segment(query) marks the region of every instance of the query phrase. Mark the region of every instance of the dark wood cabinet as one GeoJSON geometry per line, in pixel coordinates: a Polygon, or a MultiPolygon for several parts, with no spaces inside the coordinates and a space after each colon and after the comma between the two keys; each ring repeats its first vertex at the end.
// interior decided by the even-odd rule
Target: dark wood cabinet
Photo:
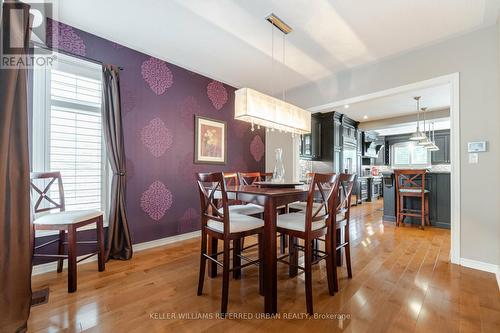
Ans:
{"type": "Polygon", "coordinates": [[[439,147],[439,151],[431,151],[431,158],[432,164],[445,164],[450,163],[450,136],[449,132],[447,133],[440,133],[435,135],[435,144],[439,147]]]}
{"type": "MultiPolygon", "coordinates": [[[[431,172],[426,175],[426,187],[429,191],[429,216],[432,226],[449,229],[451,224],[451,180],[450,173],[431,172]]],[[[384,200],[384,215],[383,219],[386,221],[396,221],[396,197],[393,174],[384,174],[383,190],[384,200]]],[[[420,209],[420,198],[407,198],[405,202],[405,207],[412,209],[420,209]]],[[[420,224],[420,220],[408,218],[404,221],[410,223],[420,224]]]]}
{"type": "Polygon", "coordinates": [[[311,117],[311,133],[302,135],[301,138],[300,157],[305,159],[320,160],[321,158],[321,114],[313,114],[311,117]]]}

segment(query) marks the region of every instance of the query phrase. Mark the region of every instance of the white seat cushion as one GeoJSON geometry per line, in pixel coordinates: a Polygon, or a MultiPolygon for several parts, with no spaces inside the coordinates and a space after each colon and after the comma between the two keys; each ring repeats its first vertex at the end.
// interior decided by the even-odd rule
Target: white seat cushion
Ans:
{"type": "MultiPolygon", "coordinates": [[[[289,205],[289,209],[293,209],[303,211],[305,211],[307,207],[307,202],[297,202],[289,205]]],[[[313,203],[313,209],[318,209],[321,205],[320,203],[314,202],[313,203]]]]}
{"type": "MultiPolygon", "coordinates": [[[[233,213],[237,214],[248,215],[252,215],[259,214],[264,212],[264,208],[261,206],[254,204],[249,203],[249,204],[236,205],[232,205],[228,206],[230,214],[234,214],[233,213]]],[[[218,210],[222,213],[222,207],[218,210]]]]}
{"type": "MultiPolygon", "coordinates": [[[[305,214],[298,212],[295,213],[293,213],[278,215],[277,220],[277,226],[281,228],[298,231],[305,232],[305,214]]],[[[312,230],[316,230],[326,226],[324,219],[321,221],[317,221],[312,223],[312,230]]]]}
{"type": "MultiPolygon", "coordinates": [[[[250,216],[245,215],[241,214],[231,213],[229,214],[230,226],[230,233],[234,233],[246,231],[259,228],[264,226],[264,220],[250,216]]],[[[208,220],[207,225],[209,228],[222,233],[224,232],[224,224],[221,222],[213,220],[208,220]]]]}
{"type": "Polygon", "coordinates": [[[103,215],[103,212],[96,210],[81,210],[79,211],[67,211],[49,214],[44,215],[34,220],[33,224],[54,225],[73,224],[81,222],[95,218],[103,215]]]}

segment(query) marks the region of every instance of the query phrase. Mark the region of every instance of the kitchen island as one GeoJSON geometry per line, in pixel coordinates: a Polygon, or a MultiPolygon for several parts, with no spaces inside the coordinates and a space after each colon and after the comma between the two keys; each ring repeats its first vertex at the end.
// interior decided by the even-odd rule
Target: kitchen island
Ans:
{"type": "MultiPolygon", "coordinates": [[[[426,173],[426,189],[429,190],[429,216],[432,227],[446,228],[450,230],[451,216],[451,203],[450,172],[445,172],[435,171],[426,173]]],[[[396,204],[395,181],[393,172],[383,172],[383,179],[384,211],[383,221],[396,222],[396,204]]],[[[405,208],[420,209],[420,198],[406,198],[405,208]]],[[[406,217],[405,223],[420,225],[420,219],[416,218],[406,217]]]]}

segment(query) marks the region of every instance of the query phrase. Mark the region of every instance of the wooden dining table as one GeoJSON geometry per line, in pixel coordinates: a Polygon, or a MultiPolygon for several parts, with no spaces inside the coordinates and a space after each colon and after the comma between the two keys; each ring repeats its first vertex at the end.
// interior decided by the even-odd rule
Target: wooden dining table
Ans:
{"type": "MultiPolygon", "coordinates": [[[[227,186],[227,191],[228,199],[238,200],[248,203],[253,203],[264,207],[264,233],[263,240],[264,244],[263,265],[263,269],[264,279],[263,284],[265,302],[264,311],[266,313],[273,314],[277,313],[277,245],[276,240],[277,236],[276,231],[277,207],[289,204],[298,201],[305,201],[308,193],[307,187],[301,186],[297,186],[294,188],[277,188],[261,187],[250,185],[242,185],[238,186],[227,186]]],[[[211,265],[209,274],[212,277],[216,276],[216,265],[211,265]]],[[[217,240],[213,240],[208,242],[213,252],[217,247],[217,240]]]]}

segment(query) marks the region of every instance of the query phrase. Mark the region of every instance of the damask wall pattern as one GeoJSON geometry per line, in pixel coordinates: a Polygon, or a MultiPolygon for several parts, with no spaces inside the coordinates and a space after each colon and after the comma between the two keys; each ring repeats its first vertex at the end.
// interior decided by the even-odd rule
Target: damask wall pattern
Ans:
{"type": "Polygon", "coordinates": [[[50,30],[57,38],[48,38],[54,48],[102,62],[122,67],[120,74],[122,112],[127,163],[127,210],[133,243],[139,243],[199,230],[199,198],[195,181],[195,172],[236,171],[264,171],[265,131],[261,129],[251,132],[249,124],[234,119],[234,87],[187,70],[151,56],[63,24],[50,21],[50,30]],[[195,114],[227,122],[228,140],[227,165],[210,165],[194,164],[194,118],[195,114]]]}

